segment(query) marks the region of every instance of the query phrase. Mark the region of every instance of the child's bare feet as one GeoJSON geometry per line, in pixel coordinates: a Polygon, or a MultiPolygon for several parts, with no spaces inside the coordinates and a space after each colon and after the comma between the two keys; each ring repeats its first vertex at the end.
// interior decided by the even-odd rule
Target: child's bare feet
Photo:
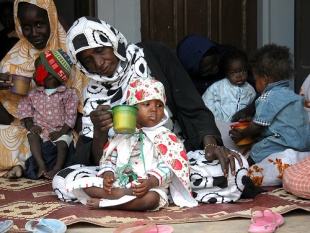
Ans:
{"type": "Polygon", "coordinates": [[[18,178],[22,176],[23,170],[22,166],[18,165],[16,166],[15,166],[5,174],[2,176],[5,178],[11,179],[18,178]]]}
{"type": "Polygon", "coordinates": [[[45,178],[52,180],[56,174],[59,170],[54,168],[55,169],[53,169],[49,171],[44,173],[45,178]]]}
{"type": "Polygon", "coordinates": [[[88,198],[86,201],[86,206],[90,209],[99,209],[99,205],[100,199],[98,198],[88,198]]]}

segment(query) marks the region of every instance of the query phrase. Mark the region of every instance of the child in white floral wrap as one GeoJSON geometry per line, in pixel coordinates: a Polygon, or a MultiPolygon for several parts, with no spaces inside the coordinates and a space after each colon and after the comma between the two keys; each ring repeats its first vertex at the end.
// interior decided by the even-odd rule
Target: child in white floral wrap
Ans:
{"type": "Polygon", "coordinates": [[[138,109],[137,115],[136,132],[132,134],[117,134],[111,138],[104,148],[103,156],[100,161],[100,170],[97,176],[101,178],[89,187],[90,183],[86,184],[81,180],[93,179],[91,178],[81,178],[71,183],[67,184],[67,190],[76,192],[78,187],[83,187],[83,191],[90,197],[86,199],[86,205],[91,209],[95,209],[104,207],[124,210],[139,211],[156,210],[169,205],[168,194],[169,190],[173,201],[176,205],[181,206],[192,207],[197,205],[197,201],[192,197],[189,178],[189,165],[184,146],[175,134],[163,126],[168,121],[168,114],[165,108],[165,103],[166,99],[164,87],[162,83],[152,78],[138,78],[130,83],[127,93],[127,104],[136,106],[138,109]]]}

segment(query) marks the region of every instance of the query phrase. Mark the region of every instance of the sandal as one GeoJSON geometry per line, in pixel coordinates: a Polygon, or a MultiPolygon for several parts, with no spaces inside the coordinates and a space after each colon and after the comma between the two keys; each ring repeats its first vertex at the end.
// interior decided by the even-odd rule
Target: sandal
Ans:
{"type": "Polygon", "coordinates": [[[13,221],[11,220],[7,220],[5,221],[1,221],[0,224],[0,233],[4,233],[8,231],[13,225],[13,221]]]}
{"type": "Polygon", "coordinates": [[[41,233],[65,233],[67,229],[67,227],[62,221],[55,219],[41,219],[37,220],[32,220],[28,221],[25,225],[25,229],[30,232],[41,233]]]}
{"type": "Polygon", "coordinates": [[[249,228],[248,231],[250,233],[271,233],[275,232],[275,231],[277,227],[275,223],[270,223],[265,225],[261,225],[257,223],[252,223],[249,228]]]}
{"type": "Polygon", "coordinates": [[[136,221],[136,222],[125,224],[117,228],[113,233],[120,233],[124,231],[126,229],[144,225],[146,225],[140,228],[127,233],[158,233],[156,232],[165,233],[169,233],[173,232],[173,228],[171,226],[163,225],[157,225],[153,222],[149,221],[136,221]]]}
{"type": "Polygon", "coordinates": [[[251,216],[252,216],[251,220],[252,224],[250,226],[248,230],[249,233],[271,233],[273,232],[284,223],[284,219],[281,214],[274,212],[271,211],[271,210],[264,207],[253,207],[251,211],[251,216]]]}
{"type": "Polygon", "coordinates": [[[275,223],[277,227],[279,227],[284,223],[284,219],[282,215],[267,208],[263,207],[255,207],[251,209],[251,217],[252,215],[251,222],[254,223],[259,223],[262,225],[270,223],[275,223]]]}

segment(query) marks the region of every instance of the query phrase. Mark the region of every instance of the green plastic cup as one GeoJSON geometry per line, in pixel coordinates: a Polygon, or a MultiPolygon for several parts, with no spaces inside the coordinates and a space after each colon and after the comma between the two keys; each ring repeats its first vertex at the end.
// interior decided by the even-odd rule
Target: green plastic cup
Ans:
{"type": "Polygon", "coordinates": [[[114,129],[115,133],[123,134],[127,134],[134,133],[136,129],[136,125],[137,115],[138,108],[134,106],[128,105],[119,105],[112,107],[111,111],[113,116],[113,121],[114,129]]]}

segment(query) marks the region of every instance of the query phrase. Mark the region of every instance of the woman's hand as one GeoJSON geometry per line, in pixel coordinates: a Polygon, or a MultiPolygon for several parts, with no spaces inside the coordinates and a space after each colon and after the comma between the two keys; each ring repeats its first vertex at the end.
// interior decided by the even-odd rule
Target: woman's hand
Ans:
{"type": "Polygon", "coordinates": [[[113,127],[113,121],[111,113],[107,110],[109,110],[112,108],[108,105],[98,105],[96,109],[90,113],[90,117],[92,122],[94,126],[94,130],[106,132],[112,127],[113,127]]]}
{"type": "Polygon", "coordinates": [[[108,140],[108,131],[112,126],[113,128],[113,121],[111,113],[108,111],[111,107],[108,105],[98,105],[96,109],[90,113],[90,117],[92,122],[94,126],[94,130],[93,139],[91,161],[95,164],[93,165],[98,165],[98,163],[102,155],[104,146],[108,140]]]}
{"type": "Polygon", "coordinates": [[[243,165],[242,160],[239,154],[235,152],[234,152],[227,148],[223,146],[218,146],[214,147],[206,147],[205,150],[205,157],[207,160],[208,161],[213,161],[214,159],[218,159],[220,164],[221,164],[222,170],[226,178],[227,177],[228,177],[229,166],[230,166],[232,175],[235,175],[235,160],[236,158],[238,162],[241,167],[243,165]]]}
{"type": "Polygon", "coordinates": [[[234,152],[227,148],[223,146],[218,146],[216,140],[217,139],[212,136],[207,136],[204,138],[204,142],[205,148],[204,146],[206,160],[211,162],[212,161],[216,159],[218,159],[225,177],[228,177],[229,166],[230,166],[232,175],[235,175],[235,160],[236,158],[238,162],[241,167],[243,165],[242,160],[239,154],[234,152]]]}
{"type": "Polygon", "coordinates": [[[12,82],[12,78],[11,76],[8,72],[6,73],[0,73],[0,90],[6,90],[14,86],[12,82]]]}

